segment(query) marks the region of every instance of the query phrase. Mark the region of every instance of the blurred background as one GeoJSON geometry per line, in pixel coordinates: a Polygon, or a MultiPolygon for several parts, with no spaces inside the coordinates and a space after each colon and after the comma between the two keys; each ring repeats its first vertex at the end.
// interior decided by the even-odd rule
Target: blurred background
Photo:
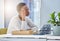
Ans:
{"type": "Polygon", "coordinates": [[[26,3],[30,10],[30,15],[29,16],[34,23],[35,24],[39,27],[40,25],[40,10],[41,4],[41,0],[4,0],[4,27],[7,28],[12,17],[16,15],[17,15],[16,7],[17,5],[18,4],[22,2],[26,3]],[[37,22],[37,20],[38,20],[38,21],[37,22]]]}
{"type": "Polygon", "coordinates": [[[4,28],[4,0],[0,0],[0,28],[4,28]]]}
{"type": "Polygon", "coordinates": [[[16,7],[18,3],[23,2],[25,2],[28,6],[30,10],[30,15],[29,16],[36,25],[40,28],[45,24],[46,24],[49,18],[49,14],[53,11],[59,12],[60,10],[60,0],[0,0],[0,28],[5,28],[3,27],[7,28],[10,21],[13,16],[17,15],[16,7]]]}

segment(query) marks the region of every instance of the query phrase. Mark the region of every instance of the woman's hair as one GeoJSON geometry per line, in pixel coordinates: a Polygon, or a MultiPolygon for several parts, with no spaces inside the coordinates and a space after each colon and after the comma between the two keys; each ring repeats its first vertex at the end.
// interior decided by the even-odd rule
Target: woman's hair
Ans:
{"type": "Polygon", "coordinates": [[[20,11],[22,7],[26,5],[25,3],[19,3],[17,6],[17,11],[19,12],[20,11]]]}

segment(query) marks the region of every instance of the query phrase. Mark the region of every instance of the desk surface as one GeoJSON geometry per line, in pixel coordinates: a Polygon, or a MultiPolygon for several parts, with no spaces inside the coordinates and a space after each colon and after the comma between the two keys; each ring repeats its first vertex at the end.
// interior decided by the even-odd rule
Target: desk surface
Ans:
{"type": "Polygon", "coordinates": [[[12,38],[17,37],[27,37],[38,38],[46,38],[46,35],[0,35],[0,37],[14,37],[12,38]]]}
{"type": "Polygon", "coordinates": [[[41,38],[52,39],[60,39],[60,36],[56,36],[48,35],[0,35],[0,39],[2,37],[6,38],[7,37],[13,37],[11,38],[17,37],[21,37],[26,38],[24,37],[28,37],[32,38],[30,37],[35,38],[41,38]]]}

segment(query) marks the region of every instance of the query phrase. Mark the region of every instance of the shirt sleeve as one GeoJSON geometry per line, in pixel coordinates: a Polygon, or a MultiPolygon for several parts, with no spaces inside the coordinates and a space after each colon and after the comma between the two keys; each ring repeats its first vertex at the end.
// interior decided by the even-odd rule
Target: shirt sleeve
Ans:
{"type": "Polygon", "coordinates": [[[33,31],[38,31],[38,27],[31,21],[32,20],[28,18],[28,24],[31,28],[33,31]]]}
{"type": "Polygon", "coordinates": [[[19,30],[19,26],[20,27],[18,22],[14,19],[11,19],[11,20],[8,27],[7,34],[12,34],[12,31],[19,30]]]}

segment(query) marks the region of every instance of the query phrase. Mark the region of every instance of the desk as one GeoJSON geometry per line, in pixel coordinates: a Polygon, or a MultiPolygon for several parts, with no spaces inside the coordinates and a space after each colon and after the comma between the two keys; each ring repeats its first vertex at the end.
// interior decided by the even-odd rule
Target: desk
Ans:
{"type": "Polygon", "coordinates": [[[3,41],[18,41],[16,40],[21,41],[38,41],[36,40],[41,41],[60,41],[60,36],[56,36],[46,35],[0,35],[0,40],[3,41]]]}
{"type": "Polygon", "coordinates": [[[16,40],[21,41],[46,41],[46,35],[40,35],[42,36],[38,35],[0,35],[0,40],[3,41],[18,41],[16,40]]]}
{"type": "Polygon", "coordinates": [[[47,41],[60,41],[60,36],[54,36],[50,35],[48,36],[47,34],[47,39],[46,37],[47,41]]]}
{"type": "Polygon", "coordinates": [[[46,38],[46,35],[0,35],[0,39],[2,37],[11,37],[9,38],[13,37],[11,38],[18,37],[28,37],[32,38],[30,37],[35,38],[46,38]]]}

